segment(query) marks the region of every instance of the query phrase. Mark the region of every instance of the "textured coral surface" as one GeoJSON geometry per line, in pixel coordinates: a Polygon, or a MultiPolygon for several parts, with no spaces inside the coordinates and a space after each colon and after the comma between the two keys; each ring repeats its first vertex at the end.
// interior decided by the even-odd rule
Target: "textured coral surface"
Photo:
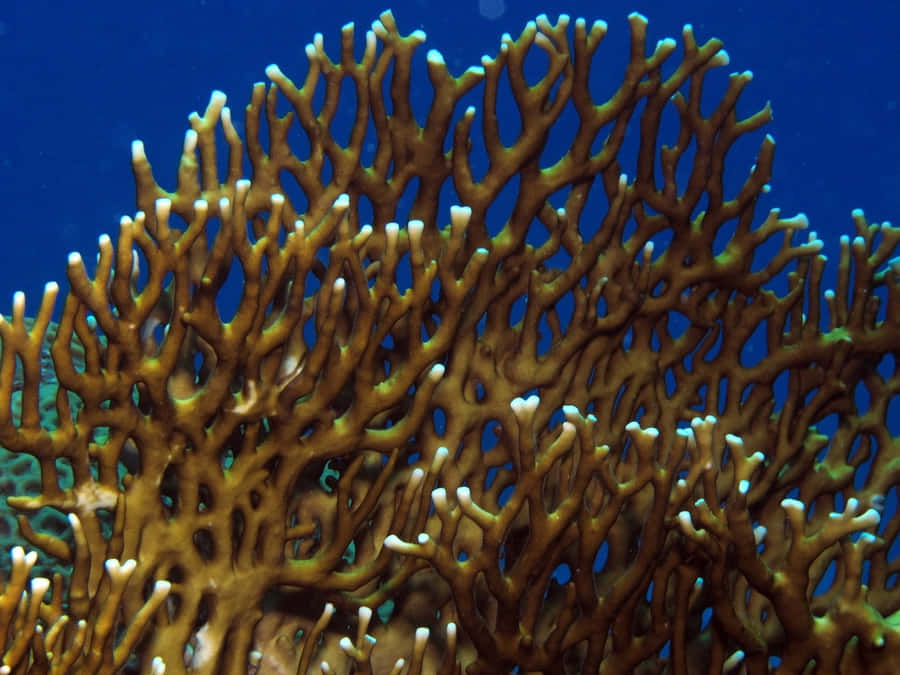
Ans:
{"type": "Polygon", "coordinates": [[[283,672],[538,673],[887,673],[900,656],[900,561],[887,555],[900,521],[881,517],[886,499],[900,482],[900,442],[887,423],[899,386],[900,230],[855,214],[834,275],[804,217],[755,210],[771,176],[774,141],[758,132],[770,118],[768,107],[742,118],[736,103],[751,74],[731,74],[721,100],[700,106],[705,81],[729,62],[717,39],[699,44],[688,26],[681,39],[646,45],[646,19],[631,15],[631,55],[616,91],[594,91],[589,73],[607,25],[540,17],[491,57],[455,77],[434,49],[424,59],[433,96],[426,111],[411,106],[412,67],[424,34],[403,35],[386,12],[361,41],[349,24],[331,56],[318,35],[306,49],[310,69],[295,82],[274,65],[266,70],[272,84],[255,84],[239,135],[222,92],[190,120],[175,187],[158,186],[142,143],[132,146],[138,212],[101,240],[96,264],[72,253],[62,316],[53,338],[46,335],[59,288],[49,283],[35,320],[26,322],[24,296],[0,325],[0,438],[11,468],[31,461],[33,478],[7,500],[27,544],[71,572],[26,586],[36,556],[16,548],[0,610],[5,665],[13,672],[279,673],[283,672]],[[742,138],[754,138],[760,150],[736,190],[725,179],[727,153],[742,138]],[[497,118],[500,95],[513,96],[520,119],[497,118]],[[335,122],[339,111],[355,114],[349,133],[335,122]],[[47,389],[46,344],[57,384],[47,389]],[[637,139],[634,157],[622,152],[628,135],[637,139]],[[51,510],[53,528],[34,520],[51,510]]]}

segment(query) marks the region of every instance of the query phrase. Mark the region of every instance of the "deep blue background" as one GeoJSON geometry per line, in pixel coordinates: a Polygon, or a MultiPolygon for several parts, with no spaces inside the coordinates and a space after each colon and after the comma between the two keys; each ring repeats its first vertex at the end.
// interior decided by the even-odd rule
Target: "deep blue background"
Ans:
{"type": "MultiPolygon", "coordinates": [[[[92,260],[98,234],[115,231],[120,215],[134,211],[128,148],[132,139],[143,139],[157,175],[166,180],[174,171],[189,112],[204,107],[213,88],[225,90],[238,119],[252,83],[264,79],[264,67],[273,61],[295,77],[305,72],[304,46],[318,30],[324,34],[326,48],[336,48],[340,26],[351,19],[365,29],[386,5],[353,1],[293,2],[218,0],[168,0],[152,2],[75,2],[40,0],[8,0],[0,5],[0,222],[4,238],[0,251],[0,310],[7,313],[12,292],[26,290],[31,314],[46,280],[64,281],[65,254],[76,249],[92,260]]],[[[715,36],[724,40],[732,61],[726,71],[753,70],[755,77],[743,98],[745,115],[770,99],[776,116],[769,129],[778,144],[771,202],[787,213],[805,211],[832,251],[838,233],[850,231],[849,210],[862,206],[871,218],[897,221],[900,209],[900,43],[897,39],[900,11],[899,2],[815,3],[762,0],[751,3],[712,1],[653,2],[585,1],[539,3],[532,0],[505,0],[505,14],[491,21],[479,13],[479,0],[405,0],[392,4],[402,30],[426,29],[429,47],[440,49],[454,74],[477,62],[482,53],[495,53],[501,32],[519,33],[525,21],[542,11],[605,19],[609,22],[608,50],[627,42],[627,12],[637,9],[649,17],[651,42],[669,36],[679,39],[682,24],[691,22],[700,41],[715,36]]]]}
{"type": "MultiPolygon", "coordinates": [[[[334,58],[341,24],[351,20],[365,30],[385,5],[341,0],[314,2],[159,0],[155,2],[83,2],[36,0],[7,0],[0,5],[0,244],[0,312],[8,313],[13,291],[26,290],[30,314],[35,311],[45,281],[64,281],[66,254],[77,249],[93,260],[99,233],[115,233],[119,217],[134,210],[129,158],[132,139],[143,139],[158,178],[170,188],[189,112],[206,106],[211,89],[224,89],[239,121],[252,83],[264,79],[264,66],[276,61],[287,74],[300,78],[307,68],[303,48],[316,31],[324,34],[326,48],[334,58]]],[[[840,233],[852,231],[848,213],[859,206],[874,220],[900,219],[900,55],[899,2],[822,3],[758,0],[752,3],[706,0],[620,2],[505,0],[506,10],[493,21],[479,12],[479,0],[404,0],[391,5],[402,30],[425,29],[429,47],[440,49],[454,75],[496,50],[502,32],[518,34],[526,20],[541,12],[607,19],[610,30],[604,49],[624,57],[628,35],[627,13],[637,9],[650,18],[650,44],[669,35],[680,40],[681,25],[691,22],[700,41],[715,36],[724,40],[732,61],[724,72],[752,70],[755,76],[738,109],[745,115],[771,100],[776,120],[767,128],[779,144],[768,206],[777,204],[788,214],[805,211],[833,254],[840,233]]],[[[896,508],[896,494],[889,499],[889,513],[896,508]]],[[[501,0],[481,0],[494,7],[501,0]]]]}

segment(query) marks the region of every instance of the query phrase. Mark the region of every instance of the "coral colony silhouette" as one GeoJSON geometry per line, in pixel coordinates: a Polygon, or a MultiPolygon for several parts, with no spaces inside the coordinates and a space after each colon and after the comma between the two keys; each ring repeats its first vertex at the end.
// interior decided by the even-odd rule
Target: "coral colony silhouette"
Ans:
{"type": "Polygon", "coordinates": [[[538,17],[515,39],[505,35],[497,55],[455,77],[434,49],[425,58],[433,95],[423,124],[412,114],[411,69],[424,33],[401,34],[390,12],[374,23],[358,61],[354,26],[345,26],[334,61],[319,35],[305,48],[310,68],[296,83],[274,65],[253,89],[241,137],[220,91],[190,121],[174,189],[158,186],[140,141],[131,150],[139,210],[100,242],[96,265],[73,252],[59,324],[50,323],[60,286],[50,282],[32,320],[19,293],[0,329],[0,435],[10,546],[11,564],[0,603],[4,673],[763,673],[887,673],[900,654],[900,561],[888,555],[900,518],[881,518],[886,497],[900,482],[900,441],[888,430],[888,407],[898,394],[900,230],[853,213],[854,235],[843,239],[835,279],[805,218],[755,210],[770,181],[775,142],[760,133],[757,159],[736,191],[723,181],[729,148],[770,121],[769,107],[742,119],[735,107],[751,73],[730,74],[722,99],[705,115],[700,105],[705,79],[729,60],[718,39],[699,44],[687,25],[676,65],[674,39],[648,47],[645,17],[630,15],[631,55],[617,89],[602,96],[588,85],[606,23],[538,17]],[[507,145],[517,121],[495,113],[504,86],[519,112],[519,134],[507,145]],[[548,139],[565,112],[572,143],[559,151],[548,139]],[[546,72],[534,83],[524,64],[529,54],[543,54],[546,72]],[[355,114],[349,134],[333,134],[337,112],[355,114]],[[635,157],[622,152],[627,127],[638,138],[635,157]],[[676,121],[673,135],[660,130],[664,113],[676,121]],[[755,335],[762,347],[750,357],[744,348],[755,335]],[[227,312],[226,287],[241,290],[227,312]]]}

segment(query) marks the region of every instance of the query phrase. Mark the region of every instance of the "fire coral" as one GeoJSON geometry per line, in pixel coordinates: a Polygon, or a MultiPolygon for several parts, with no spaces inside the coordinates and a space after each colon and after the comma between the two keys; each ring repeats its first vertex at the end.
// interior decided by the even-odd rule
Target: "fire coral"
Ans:
{"type": "Polygon", "coordinates": [[[23,295],[0,325],[0,442],[16,459],[33,458],[32,489],[7,498],[28,545],[71,570],[66,578],[27,580],[38,556],[16,547],[0,608],[5,673],[305,673],[314,668],[363,673],[887,673],[900,656],[900,560],[889,555],[900,521],[882,517],[886,498],[900,483],[900,442],[888,427],[888,409],[899,393],[900,230],[853,213],[854,235],[844,239],[833,290],[824,285],[826,261],[805,217],[755,212],[770,180],[775,142],[766,135],[742,185],[731,191],[724,178],[728,149],[771,119],[768,107],[742,118],[735,108],[751,74],[730,74],[724,95],[707,115],[700,108],[705,81],[729,60],[717,39],[698,44],[689,25],[674,67],[675,40],[647,47],[646,18],[630,15],[631,54],[617,90],[602,95],[588,84],[606,24],[540,16],[490,58],[454,77],[434,49],[425,58],[433,96],[422,124],[411,104],[412,63],[425,34],[402,35],[389,12],[374,23],[358,61],[354,25],[345,26],[335,61],[318,36],[305,48],[310,67],[297,83],[271,65],[268,84],[255,84],[239,135],[222,92],[190,120],[174,190],[158,186],[141,142],[132,145],[138,212],[122,219],[117,237],[101,236],[96,266],[72,253],[61,320],[49,336],[58,286],[49,283],[34,322],[26,322],[23,295]],[[498,100],[508,90],[521,120],[498,119],[498,100]],[[539,50],[547,71],[533,83],[524,62],[539,50]],[[56,385],[41,381],[48,344],[56,385]],[[564,125],[572,140],[564,149],[549,140],[564,125]],[[628,130],[637,135],[636,157],[622,152],[628,130]],[[47,511],[57,514],[55,529],[32,524],[47,511]],[[353,117],[349,135],[337,133],[340,112],[353,117]]]}

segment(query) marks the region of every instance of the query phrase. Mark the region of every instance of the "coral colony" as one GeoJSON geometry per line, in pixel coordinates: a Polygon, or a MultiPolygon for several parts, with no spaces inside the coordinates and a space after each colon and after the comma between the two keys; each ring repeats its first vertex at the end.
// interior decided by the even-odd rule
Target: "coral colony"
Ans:
{"type": "Polygon", "coordinates": [[[318,35],[306,48],[309,70],[296,82],[274,65],[253,89],[241,136],[220,92],[190,121],[173,190],[158,186],[141,142],[132,145],[138,211],[100,241],[96,264],[72,253],[59,323],[50,322],[60,287],[49,283],[32,320],[19,293],[0,329],[0,428],[11,562],[0,603],[4,673],[683,673],[889,673],[900,656],[900,560],[889,554],[900,520],[882,516],[886,499],[900,482],[900,441],[888,428],[888,409],[900,389],[900,266],[895,259],[900,229],[871,223],[858,211],[833,276],[804,217],[756,212],[770,179],[775,142],[758,132],[770,119],[769,107],[743,118],[735,110],[750,73],[731,74],[719,101],[700,107],[705,80],[729,61],[718,40],[699,43],[686,25],[679,49],[671,38],[648,47],[645,17],[630,15],[631,54],[616,90],[601,95],[588,82],[607,24],[538,17],[515,39],[505,35],[497,55],[453,77],[437,50],[424,59],[433,93],[423,124],[410,103],[411,69],[425,34],[402,35],[388,12],[368,32],[358,61],[354,26],[345,26],[335,61],[318,35]],[[725,183],[726,153],[748,133],[759,143],[756,161],[735,190],[725,183]],[[496,111],[503,86],[517,105],[521,125],[496,111]],[[548,139],[565,114],[572,142],[559,150],[548,139]],[[526,72],[526,58],[539,53],[547,68],[539,79],[526,72]],[[349,134],[333,133],[338,112],[353,119],[349,134]],[[625,156],[626,128],[637,151],[625,156]],[[765,347],[746,353],[751,337],[765,347]]]}

